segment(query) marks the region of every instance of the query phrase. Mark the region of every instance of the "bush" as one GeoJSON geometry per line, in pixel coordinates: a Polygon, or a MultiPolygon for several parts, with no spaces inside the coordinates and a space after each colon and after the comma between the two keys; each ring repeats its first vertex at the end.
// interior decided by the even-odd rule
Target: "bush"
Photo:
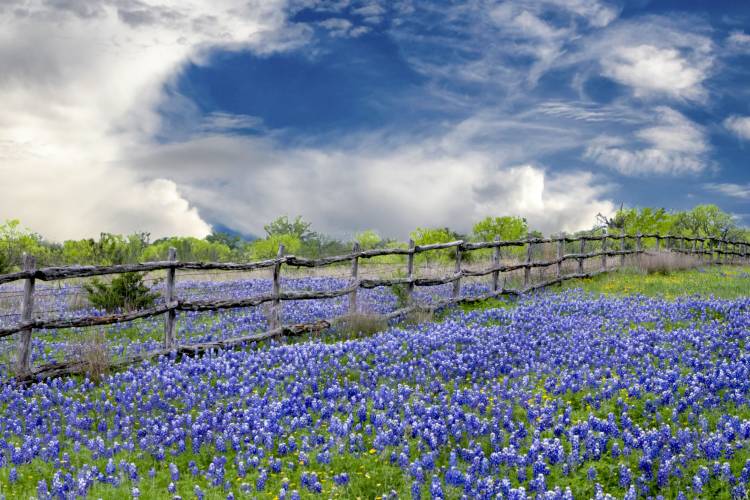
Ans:
{"type": "Polygon", "coordinates": [[[110,368],[110,359],[105,336],[104,331],[96,331],[86,336],[79,342],[72,345],[70,353],[74,361],[81,364],[87,377],[93,382],[98,383],[106,376],[110,368]]]}
{"type": "Polygon", "coordinates": [[[647,254],[642,256],[641,261],[641,271],[649,274],[668,275],[675,271],[679,271],[686,270],[701,266],[700,260],[695,256],[673,253],[662,252],[660,253],[651,255],[647,254]]]}
{"type": "Polygon", "coordinates": [[[151,307],[159,296],[143,283],[143,273],[125,273],[114,277],[110,283],[105,283],[95,278],[90,284],[85,284],[84,287],[88,295],[88,300],[93,306],[110,312],[120,310],[131,311],[151,307]]]}
{"type": "Polygon", "coordinates": [[[10,260],[5,253],[5,252],[0,251],[0,274],[3,274],[8,273],[11,271],[11,267],[10,260]]]}
{"type": "Polygon", "coordinates": [[[381,315],[370,313],[356,313],[341,317],[336,319],[336,330],[342,338],[349,339],[359,338],[371,336],[388,328],[388,321],[381,315]]]}

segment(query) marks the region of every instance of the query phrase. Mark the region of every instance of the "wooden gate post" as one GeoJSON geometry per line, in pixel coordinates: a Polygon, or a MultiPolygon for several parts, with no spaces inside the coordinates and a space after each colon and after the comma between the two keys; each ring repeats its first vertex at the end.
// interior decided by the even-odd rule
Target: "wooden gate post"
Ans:
{"type": "MultiPolygon", "coordinates": [[[[455,246],[455,274],[461,274],[462,258],[462,252],[461,245],[455,246]]],[[[452,298],[457,299],[460,295],[461,282],[461,278],[459,276],[453,283],[452,298]]]]}
{"type": "Polygon", "coordinates": [[[562,278],[562,261],[564,254],[565,236],[561,234],[560,237],[557,241],[557,278],[560,279],[562,278]]]}
{"type": "MultiPolygon", "coordinates": [[[[493,250],[492,262],[494,270],[492,274],[492,288],[493,292],[497,292],[499,285],[499,272],[498,268],[500,263],[500,246],[496,245],[493,250]]],[[[499,243],[500,239],[498,235],[494,238],[495,243],[499,243]]]]}
{"type": "Polygon", "coordinates": [[[655,249],[656,253],[659,253],[660,251],[660,242],[661,238],[660,235],[657,234],[655,238],[655,249]]]}
{"type": "Polygon", "coordinates": [[[524,288],[528,287],[530,283],[531,271],[532,249],[533,251],[532,245],[529,240],[531,240],[527,234],[526,251],[526,258],[524,270],[524,288]]]}
{"type": "Polygon", "coordinates": [[[601,257],[602,271],[606,271],[607,267],[607,240],[608,236],[605,234],[602,240],[602,250],[601,248],[602,255],[601,257]]]}
{"type": "Polygon", "coordinates": [[[357,299],[357,294],[359,286],[358,277],[358,255],[360,251],[360,244],[356,241],[353,245],[352,252],[354,256],[351,261],[351,275],[353,283],[356,287],[349,293],[349,314],[354,315],[358,312],[357,299]]]}
{"type": "MultiPolygon", "coordinates": [[[[23,329],[19,334],[17,349],[16,372],[16,377],[23,378],[27,376],[31,373],[31,341],[33,328],[29,326],[23,329]]],[[[33,276],[25,279],[24,286],[24,293],[22,305],[21,324],[30,323],[33,315],[34,301],[35,279],[33,276]]],[[[26,272],[34,273],[36,269],[36,260],[34,256],[24,252],[23,257],[23,270],[26,272]]]]}
{"type": "MultiPolygon", "coordinates": [[[[579,256],[578,261],[578,273],[580,274],[584,274],[584,258],[579,256]]],[[[579,255],[583,255],[585,252],[586,242],[585,238],[581,237],[579,248],[579,255]]]]}
{"type": "Polygon", "coordinates": [[[414,276],[415,243],[413,239],[410,239],[408,245],[409,243],[409,252],[407,256],[407,277],[409,281],[406,288],[407,294],[407,306],[412,305],[413,298],[414,286],[413,280],[414,276]]]}
{"type": "Polygon", "coordinates": [[[620,249],[621,253],[620,258],[620,268],[624,268],[625,266],[625,239],[626,235],[624,233],[619,237],[621,238],[620,243],[620,249]]]}
{"type": "Polygon", "coordinates": [[[274,298],[272,302],[270,329],[275,330],[281,326],[281,302],[280,298],[281,284],[280,285],[281,268],[282,264],[280,259],[283,257],[285,248],[283,244],[280,244],[278,249],[277,256],[278,262],[274,265],[273,272],[273,294],[274,298]]]}
{"type": "MultiPolygon", "coordinates": [[[[176,310],[171,309],[165,313],[165,323],[164,346],[167,350],[176,347],[175,325],[176,321],[176,310]]],[[[165,302],[168,307],[174,301],[175,297],[174,289],[176,269],[170,266],[167,270],[165,289],[165,302]]],[[[168,250],[168,262],[176,262],[176,249],[171,246],[168,250]]]]}
{"type": "Polygon", "coordinates": [[[642,254],[641,256],[642,248],[642,236],[639,232],[636,237],[636,261],[638,269],[642,269],[642,254]]]}

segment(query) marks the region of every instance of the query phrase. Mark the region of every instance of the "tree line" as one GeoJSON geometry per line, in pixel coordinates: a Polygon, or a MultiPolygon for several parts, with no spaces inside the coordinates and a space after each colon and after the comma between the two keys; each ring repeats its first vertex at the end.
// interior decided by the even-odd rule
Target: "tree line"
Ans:
{"type": "MultiPolygon", "coordinates": [[[[65,241],[61,243],[50,241],[39,234],[24,228],[18,220],[10,220],[0,224],[0,274],[20,269],[23,253],[35,255],[39,266],[83,264],[105,265],[164,260],[170,247],[176,248],[179,259],[189,261],[242,261],[274,258],[280,244],[284,245],[287,253],[312,258],[347,253],[355,241],[364,249],[395,247],[406,247],[407,243],[396,239],[383,237],[376,230],[366,230],[356,234],[349,242],[313,230],[311,223],[298,216],[294,218],[281,216],[264,226],[265,236],[251,240],[223,232],[214,232],[204,239],[177,236],[151,240],[149,233],[143,232],[124,235],[101,233],[99,237],[65,241]]],[[[611,217],[601,217],[587,230],[576,233],[642,234],[651,233],[720,238],[750,242],[750,231],[740,226],[732,215],[724,212],[714,205],[700,205],[686,211],[669,211],[663,208],[622,208],[611,217]]],[[[506,240],[545,236],[529,226],[525,218],[507,215],[503,216],[488,216],[474,224],[470,233],[461,233],[446,227],[417,227],[409,236],[419,245],[447,242],[462,239],[468,241],[489,241],[497,237],[506,240]]],[[[420,259],[450,260],[454,254],[450,251],[420,254],[420,259]]]]}

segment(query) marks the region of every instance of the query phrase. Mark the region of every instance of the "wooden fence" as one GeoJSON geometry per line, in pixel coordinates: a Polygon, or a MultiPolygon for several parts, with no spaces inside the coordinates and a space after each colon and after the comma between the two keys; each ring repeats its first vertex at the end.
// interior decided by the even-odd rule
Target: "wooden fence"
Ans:
{"type": "Polygon", "coordinates": [[[105,266],[77,266],[36,268],[34,257],[25,254],[22,272],[0,275],[0,285],[19,280],[25,280],[20,323],[0,329],[0,338],[18,334],[15,368],[17,379],[26,380],[81,372],[83,368],[78,362],[53,364],[32,368],[30,360],[32,332],[36,329],[58,329],[116,324],[159,315],[165,315],[164,349],[122,359],[115,366],[125,365],[173,352],[190,354],[217,348],[229,347],[286,334],[294,334],[325,329],[331,324],[325,319],[312,324],[283,325],[281,319],[282,301],[327,299],[348,296],[348,314],[358,312],[357,289],[403,285],[407,295],[407,305],[386,315],[388,319],[399,317],[424,306],[415,303],[412,298],[415,288],[452,284],[452,294],[449,298],[432,302],[428,307],[434,309],[461,302],[478,301],[506,294],[521,294],[573,279],[590,277],[608,270],[607,257],[619,257],[619,266],[625,266],[625,256],[651,253],[643,248],[643,239],[655,240],[654,250],[696,255],[707,263],[719,263],[748,258],[748,243],[721,239],[651,234],[632,235],[587,235],[571,237],[533,238],[511,241],[471,242],[461,241],[417,246],[410,240],[408,248],[394,248],[361,250],[357,244],[349,254],[317,259],[309,259],[284,254],[284,247],[280,245],[276,259],[245,263],[179,262],[174,249],[170,249],[167,261],[105,266]],[[33,319],[35,284],[37,280],[50,281],[134,272],[148,272],[166,269],[165,304],[146,309],[115,314],[53,319],[33,319]],[[265,303],[271,303],[268,332],[199,344],[179,345],[175,333],[177,311],[211,311],[258,306],[265,303]],[[176,270],[256,271],[263,269],[272,269],[273,292],[240,299],[218,300],[183,300],[175,296],[176,270]],[[285,291],[281,289],[282,266],[316,268],[349,262],[351,267],[350,283],[346,287],[327,291],[285,291]],[[359,277],[359,260],[388,255],[406,255],[406,277],[385,279],[367,279],[359,277]],[[455,270],[451,275],[437,277],[417,277],[414,270],[415,256],[420,253],[454,249],[455,270]],[[490,292],[477,296],[460,296],[462,278],[491,276],[490,292]],[[479,270],[470,270],[462,265],[464,253],[492,248],[492,266],[479,270]],[[500,249],[504,247],[525,247],[525,261],[513,264],[500,264],[500,249]],[[523,270],[523,287],[516,289],[507,289],[500,285],[500,274],[523,270]],[[540,244],[557,244],[556,258],[533,261],[533,249],[540,244]],[[532,284],[531,271],[535,268],[553,268],[557,268],[554,278],[532,284]],[[601,267],[585,271],[584,261],[601,257],[601,267]],[[576,272],[563,275],[563,264],[567,261],[576,261],[576,272]],[[565,244],[579,241],[578,252],[565,254],[565,244]],[[586,251],[591,242],[601,242],[597,251],[586,251]],[[619,249],[611,248],[607,243],[619,241],[619,249]]]}

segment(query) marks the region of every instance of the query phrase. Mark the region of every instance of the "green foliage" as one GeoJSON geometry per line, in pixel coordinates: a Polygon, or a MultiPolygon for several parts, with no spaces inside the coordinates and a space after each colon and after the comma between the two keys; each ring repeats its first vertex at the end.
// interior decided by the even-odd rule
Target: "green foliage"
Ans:
{"type": "Polygon", "coordinates": [[[0,250],[0,274],[9,273],[11,270],[10,262],[5,252],[1,249],[0,250]]]}
{"type": "Polygon", "coordinates": [[[310,258],[317,258],[321,257],[348,253],[351,249],[351,245],[343,242],[334,238],[316,233],[313,233],[302,241],[298,252],[302,256],[310,258]]]}
{"type": "Polygon", "coordinates": [[[625,233],[630,235],[655,233],[666,234],[672,231],[675,221],[675,216],[662,208],[656,208],[646,207],[641,209],[635,208],[625,209],[619,210],[613,219],[613,224],[611,228],[611,232],[617,234],[625,233]]]}
{"type": "Polygon", "coordinates": [[[212,243],[222,244],[234,251],[242,248],[244,241],[239,235],[235,235],[224,232],[219,232],[214,230],[210,235],[206,236],[205,241],[212,243]]]}
{"type": "Polygon", "coordinates": [[[717,205],[706,204],[697,206],[690,210],[671,213],[663,208],[650,208],[652,207],[622,209],[617,212],[610,225],[610,231],[614,234],[619,234],[623,232],[630,235],[655,233],[691,236],[742,239],[747,238],[747,231],[738,227],[733,215],[722,211],[717,205]]]}
{"type": "Polygon", "coordinates": [[[36,257],[38,265],[45,265],[54,261],[54,247],[43,240],[42,236],[27,229],[21,227],[19,220],[9,220],[0,225],[0,251],[4,256],[2,259],[7,270],[19,269],[22,264],[23,253],[27,253],[36,257]]]}
{"type": "Polygon", "coordinates": [[[131,263],[139,260],[144,250],[148,248],[150,237],[149,233],[136,233],[126,236],[105,233],[101,233],[99,239],[67,240],[62,244],[62,259],[65,264],[82,264],[86,263],[106,265],[131,263]]]}
{"type": "Polygon", "coordinates": [[[675,215],[674,229],[677,234],[683,234],[691,236],[725,238],[729,237],[731,233],[738,229],[733,216],[723,211],[715,205],[709,204],[699,205],[686,212],[681,212],[675,215]]]}
{"type": "Polygon", "coordinates": [[[298,216],[292,221],[285,215],[278,218],[263,227],[268,237],[288,235],[294,236],[301,241],[314,234],[310,231],[311,224],[303,220],[302,216],[298,216]]]}
{"type": "Polygon", "coordinates": [[[358,242],[362,250],[375,249],[382,241],[381,237],[373,230],[366,230],[356,234],[354,238],[356,242],[358,242]]]}
{"type": "Polygon", "coordinates": [[[120,310],[129,311],[152,307],[158,295],[150,290],[143,282],[143,273],[125,273],[114,277],[110,283],[106,283],[94,278],[91,283],[84,284],[84,289],[86,290],[89,302],[95,307],[111,312],[120,310]]]}
{"type": "Polygon", "coordinates": [[[509,216],[493,217],[489,216],[473,225],[473,234],[476,239],[480,241],[491,241],[498,237],[502,240],[517,240],[525,237],[529,231],[527,222],[525,218],[514,216],[509,216]]]}
{"type": "MultiPolygon", "coordinates": [[[[426,245],[451,242],[460,239],[460,235],[452,231],[448,228],[423,228],[419,227],[410,233],[410,238],[414,241],[416,245],[426,245]]],[[[455,250],[451,249],[444,249],[446,250],[432,251],[421,253],[416,256],[416,260],[429,263],[442,261],[446,262],[454,259],[455,254],[455,250]]]]}
{"type": "Polygon", "coordinates": [[[231,248],[224,243],[219,241],[212,241],[204,240],[192,237],[174,237],[161,239],[155,242],[144,251],[141,258],[145,261],[166,260],[168,256],[169,247],[175,247],[178,259],[184,261],[227,261],[231,260],[234,254],[231,248]]]}
{"type": "Polygon", "coordinates": [[[301,247],[302,243],[299,238],[291,234],[281,234],[277,235],[271,235],[266,238],[253,241],[249,246],[249,257],[254,260],[259,260],[276,258],[280,243],[284,245],[286,254],[296,254],[301,247]]]}

